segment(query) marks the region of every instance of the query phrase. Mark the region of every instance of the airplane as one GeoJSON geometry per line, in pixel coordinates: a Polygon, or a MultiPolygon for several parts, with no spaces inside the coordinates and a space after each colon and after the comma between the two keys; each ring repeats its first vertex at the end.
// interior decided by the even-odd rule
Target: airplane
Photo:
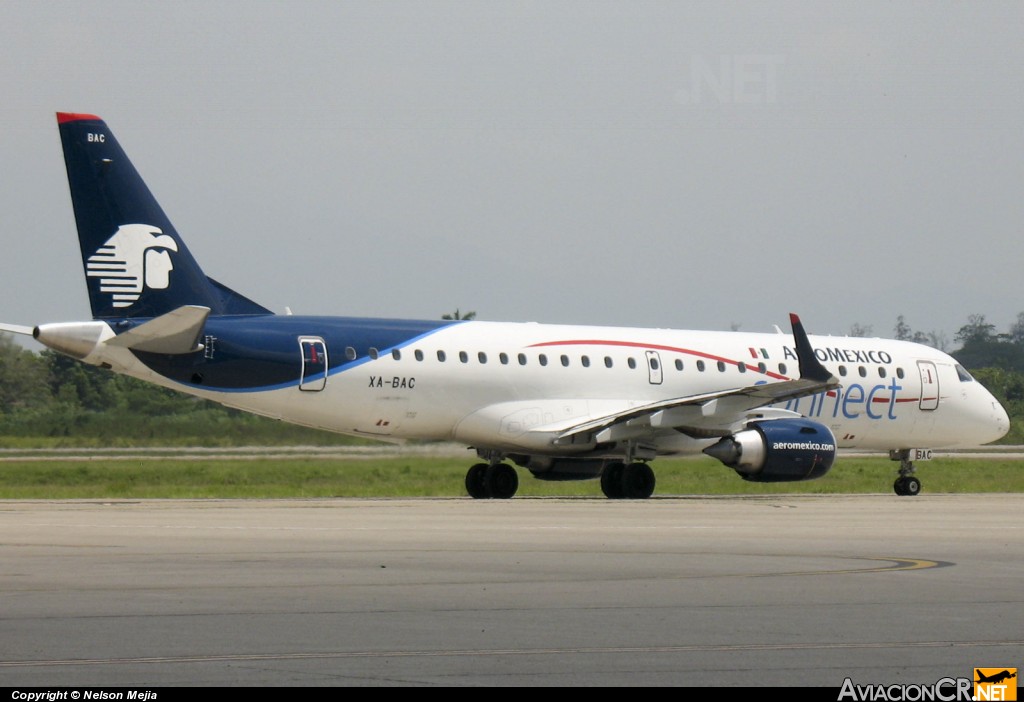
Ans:
{"type": "Polygon", "coordinates": [[[997,684],[1009,679],[1017,677],[1016,673],[1012,673],[1008,670],[1004,670],[991,676],[987,676],[979,672],[978,675],[978,679],[974,682],[981,683],[993,683],[997,684]]]}
{"type": "Polygon", "coordinates": [[[90,321],[0,326],[0,330],[30,335],[47,347],[81,361],[245,411],[332,432],[388,440],[456,441],[476,451],[477,461],[466,472],[466,491],[474,498],[510,499],[519,490],[518,466],[542,481],[598,479],[604,496],[614,499],[651,497],[657,481],[649,462],[661,456],[707,453],[752,482],[802,481],[824,476],[833,465],[838,448],[886,451],[899,465],[894,492],[914,496],[922,489],[913,464],[937,448],[976,446],[999,439],[1009,431],[1008,415],[998,401],[948,354],[920,344],[882,339],[808,336],[797,314],[790,315],[791,334],[673,330],[451,320],[445,321],[280,315],[206,276],[103,120],[91,114],[57,113],[92,316],[90,321]]]}

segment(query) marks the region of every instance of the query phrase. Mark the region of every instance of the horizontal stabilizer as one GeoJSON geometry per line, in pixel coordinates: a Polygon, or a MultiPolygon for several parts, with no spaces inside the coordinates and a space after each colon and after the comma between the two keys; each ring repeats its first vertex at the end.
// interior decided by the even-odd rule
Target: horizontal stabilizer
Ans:
{"type": "Polygon", "coordinates": [[[0,332],[5,332],[22,335],[33,336],[33,328],[24,326],[4,324],[0,324],[0,332]]]}
{"type": "Polygon", "coordinates": [[[183,306],[142,324],[107,341],[107,345],[126,348],[137,351],[177,355],[196,352],[203,348],[197,341],[210,312],[210,308],[199,306],[183,306]]]}

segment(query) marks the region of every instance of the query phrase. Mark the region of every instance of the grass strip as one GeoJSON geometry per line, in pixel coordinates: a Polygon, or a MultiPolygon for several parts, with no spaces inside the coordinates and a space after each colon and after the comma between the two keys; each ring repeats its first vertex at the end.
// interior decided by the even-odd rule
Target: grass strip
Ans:
{"type": "MultiPolygon", "coordinates": [[[[333,459],[277,457],[271,460],[183,460],[172,458],[107,461],[0,461],[0,499],[285,498],[340,497],[464,497],[464,478],[469,462],[451,458],[413,457],[333,459]]],[[[891,493],[897,465],[883,457],[841,458],[828,475],[816,481],[772,484],[746,482],[716,461],[707,458],[661,459],[653,463],[657,477],[656,495],[819,494],[891,493]]],[[[1020,461],[1010,459],[955,457],[917,464],[925,494],[948,493],[1024,492],[1024,472],[1020,461]]],[[[520,469],[520,496],[601,496],[599,481],[549,482],[533,479],[527,471],[520,469]]]]}

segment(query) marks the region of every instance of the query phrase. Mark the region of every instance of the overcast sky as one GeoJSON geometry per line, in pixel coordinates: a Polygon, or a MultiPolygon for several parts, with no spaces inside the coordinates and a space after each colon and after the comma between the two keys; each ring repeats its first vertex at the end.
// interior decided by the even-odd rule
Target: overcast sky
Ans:
{"type": "Polygon", "coordinates": [[[1024,306],[1024,3],[356,2],[4,2],[0,6],[0,115],[4,144],[0,173],[0,321],[28,325],[90,316],[54,111],[91,112],[104,118],[208,274],[277,312],[430,318],[455,309],[476,310],[481,319],[765,331],[796,310],[813,333],[846,333],[855,322],[888,337],[900,313],[914,330],[945,332],[950,340],[971,313],[982,313],[1004,331],[1024,306]]]}

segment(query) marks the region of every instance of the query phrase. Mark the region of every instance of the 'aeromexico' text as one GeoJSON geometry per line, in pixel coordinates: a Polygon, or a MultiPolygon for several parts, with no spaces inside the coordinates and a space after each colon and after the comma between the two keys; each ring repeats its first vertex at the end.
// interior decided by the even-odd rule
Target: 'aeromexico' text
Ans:
{"type": "MultiPolygon", "coordinates": [[[[814,348],[815,355],[820,362],[834,361],[839,362],[854,363],[893,364],[893,358],[887,351],[879,350],[844,349],[838,347],[814,348]]],[[[784,345],[783,350],[785,359],[797,361],[798,357],[794,349],[784,345]]]]}

